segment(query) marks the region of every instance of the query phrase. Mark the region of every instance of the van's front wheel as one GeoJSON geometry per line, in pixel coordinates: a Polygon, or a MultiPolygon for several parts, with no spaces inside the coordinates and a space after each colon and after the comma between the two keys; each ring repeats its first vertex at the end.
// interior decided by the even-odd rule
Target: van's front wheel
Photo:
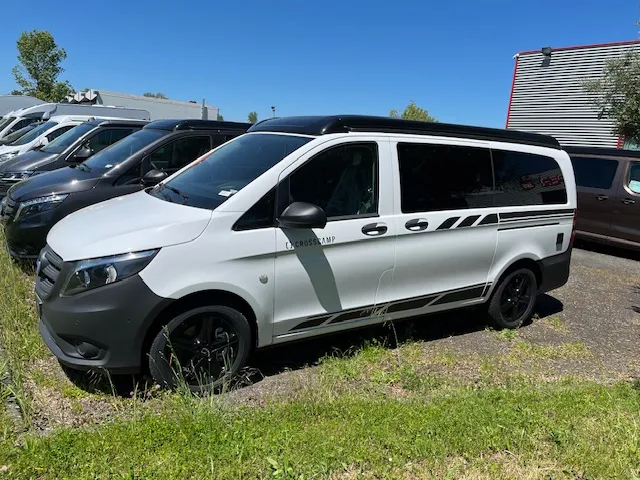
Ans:
{"type": "Polygon", "coordinates": [[[494,293],[489,303],[488,310],[489,318],[496,327],[514,329],[520,326],[531,317],[536,302],[537,292],[537,283],[535,275],[530,269],[523,268],[514,271],[505,276],[494,293]]]}
{"type": "Polygon", "coordinates": [[[231,380],[245,366],[252,344],[250,327],[245,315],[230,307],[213,305],[194,308],[175,317],[154,337],[149,354],[149,367],[152,377],[158,384],[171,388],[184,386],[195,392],[209,391],[218,389],[231,380]]]}

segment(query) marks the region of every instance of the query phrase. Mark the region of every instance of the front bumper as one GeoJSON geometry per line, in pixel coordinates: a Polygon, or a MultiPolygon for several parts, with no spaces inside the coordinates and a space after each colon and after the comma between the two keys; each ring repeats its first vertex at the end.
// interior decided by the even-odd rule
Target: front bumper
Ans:
{"type": "Polygon", "coordinates": [[[5,224],[5,237],[9,252],[13,258],[20,259],[36,259],[41,249],[45,246],[47,234],[54,224],[52,221],[21,223],[15,223],[10,221],[5,224]]]}
{"type": "Polygon", "coordinates": [[[137,275],[109,285],[69,297],[60,297],[59,292],[66,277],[65,271],[69,268],[64,268],[47,298],[39,305],[40,333],[47,346],[62,363],[74,368],[83,370],[102,369],[117,373],[135,373],[142,369],[144,357],[143,347],[146,333],[162,310],[171,303],[171,299],[165,299],[154,294],[137,275]]]}

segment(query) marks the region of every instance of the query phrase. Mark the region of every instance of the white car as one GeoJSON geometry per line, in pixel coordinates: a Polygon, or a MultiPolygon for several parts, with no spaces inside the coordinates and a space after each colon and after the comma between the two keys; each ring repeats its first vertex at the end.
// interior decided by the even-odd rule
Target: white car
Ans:
{"type": "MultiPolygon", "coordinates": [[[[82,123],[96,118],[92,116],[70,115],[64,115],[62,116],[53,116],[47,121],[40,124],[26,133],[22,136],[5,145],[0,145],[0,165],[17,156],[32,150],[40,148],[46,145],[51,141],[71,129],[82,123]]],[[[110,118],[103,118],[106,120],[110,118]]]]}
{"type": "Polygon", "coordinates": [[[483,307],[490,321],[500,328],[516,328],[532,316],[537,295],[567,283],[575,223],[576,189],[570,158],[553,137],[521,132],[363,116],[273,118],[254,125],[248,132],[215,149],[149,189],[89,206],[62,219],[50,232],[37,264],[36,294],[42,338],[62,363],[77,369],[106,369],[115,373],[149,370],[157,382],[174,387],[181,379],[194,390],[219,386],[244,367],[251,350],[367,325],[475,305],[483,307]]]}

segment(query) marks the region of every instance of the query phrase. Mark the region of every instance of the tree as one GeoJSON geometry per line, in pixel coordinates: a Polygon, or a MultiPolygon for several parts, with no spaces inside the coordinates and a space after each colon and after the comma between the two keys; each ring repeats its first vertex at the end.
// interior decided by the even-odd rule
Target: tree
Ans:
{"type": "Polygon", "coordinates": [[[415,120],[431,122],[438,122],[435,118],[429,115],[428,111],[416,105],[414,101],[411,100],[400,116],[397,109],[392,109],[389,114],[390,117],[395,118],[400,118],[408,120],[415,120]]]}
{"type": "Polygon", "coordinates": [[[583,87],[591,97],[591,101],[599,112],[599,118],[610,118],[614,124],[614,133],[625,138],[632,139],[640,139],[640,55],[634,51],[630,51],[621,57],[609,60],[605,65],[602,77],[585,81],[583,87]]]}
{"type": "Polygon", "coordinates": [[[26,95],[34,96],[44,101],[57,102],[63,99],[68,95],[73,93],[73,89],[68,81],[58,81],[58,77],[64,70],[60,64],[68,57],[64,48],[60,48],[56,43],[52,35],[47,31],[34,30],[30,32],[23,32],[17,41],[18,57],[20,64],[15,66],[12,70],[16,83],[21,87],[21,92],[26,95]]]}
{"type": "Polygon", "coordinates": [[[257,112],[253,111],[248,114],[248,122],[254,124],[258,122],[258,116],[257,112]]]}
{"type": "Polygon", "coordinates": [[[11,95],[23,95],[22,91],[18,90],[12,90],[10,94],[11,95]]]}
{"type": "Polygon", "coordinates": [[[224,121],[224,117],[219,113],[217,115],[217,121],[224,121]]]}
{"type": "Polygon", "coordinates": [[[147,92],[143,94],[143,96],[148,97],[162,99],[168,99],[168,98],[165,94],[161,93],[162,92],[156,93],[147,92]]]}

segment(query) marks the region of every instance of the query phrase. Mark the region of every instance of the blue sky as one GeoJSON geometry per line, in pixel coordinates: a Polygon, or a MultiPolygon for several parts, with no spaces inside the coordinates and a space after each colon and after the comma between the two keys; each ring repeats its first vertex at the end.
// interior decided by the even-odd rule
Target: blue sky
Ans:
{"type": "Polygon", "coordinates": [[[516,52],[549,46],[557,47],[637,39],[639,27],[633,25],[640,16],[640,2],[629,0],[539,0],[535,2],[450,0],[445,2],[424,0],[387,2],[363,1],[230,1],[200,0],[181,2],[138,0],[97,2],[66,0],[56,7],[52,1],[33,0],[21,8],[4,9],[0,41],[0,94],[16,88],[10,69],[17,63],[15,43],[22,30],[48,29],[68,54],[62,79],[68,79],[77,89],[92,88],[129,93],[162,92],[174,100],[202,100],[219,107],[226,120],[245,120],[248,112],[256,109],[261,119],[271,115],[270,105],[276,105],[278,115],[350,113],[387,115],[391,108],[402,109],[411,99],[442,121],[504,127],[516,52]]]}

